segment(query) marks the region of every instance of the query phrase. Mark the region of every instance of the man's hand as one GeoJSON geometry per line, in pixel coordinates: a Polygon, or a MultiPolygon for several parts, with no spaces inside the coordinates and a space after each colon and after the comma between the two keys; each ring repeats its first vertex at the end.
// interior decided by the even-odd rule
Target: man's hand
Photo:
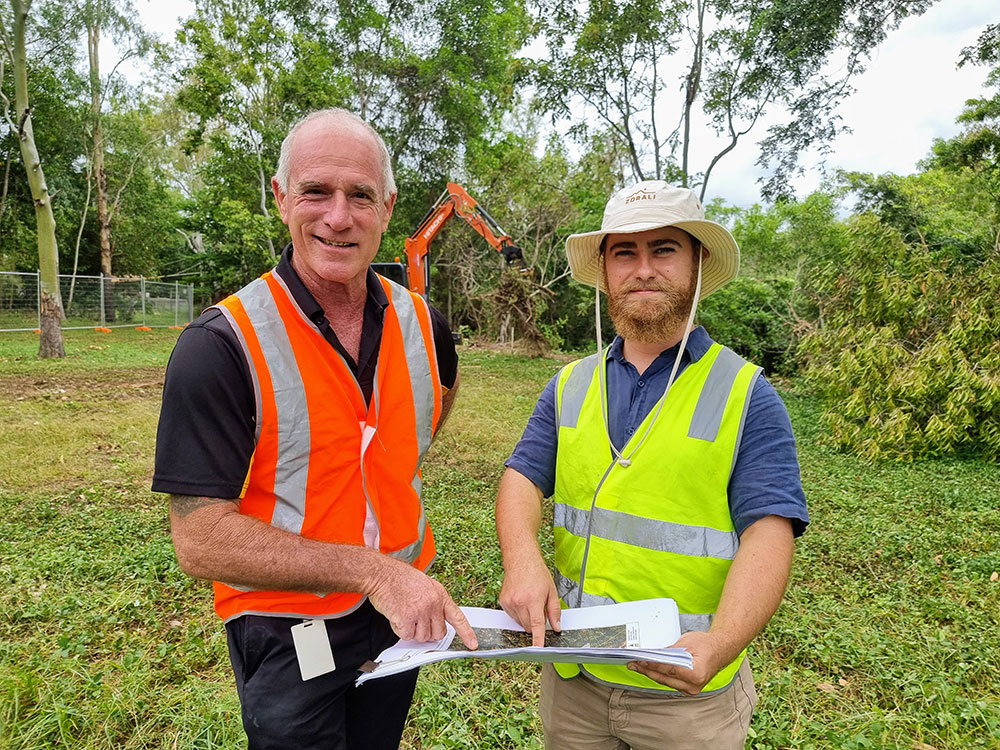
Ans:
{"type": "Polygon", "coordinates": [[[367,593],[372,605],[388,619],[393,630],[401,639],[425,642],[440,640],[447,632],[445,621],[451,623],[467,648],[475,650],[478,646],[477,639],[465,616],[442,585],[419,570],[391,558],[386,557],[376,580],[367,593]]]}
{"type": "Polygon", "coordinates": [[[506,613],[532,634],[532,646],[543,646],[547,620],[555,631],[560,631],[561,606],[552,577],[541,558],[534,559],[530,558],[511,566],[506,573],[499,598],[500,605],[506,613]]]}
{"type": "Polygon", "coordinates": [[[726,579],[719,605],[709,632],[690,631],[681,636],[674,646],[686,648],[694,658],[694,668],[690,670],[675,666],[646,662],[629,662],[628,667],[656,681],[690,695],[698,694],[710,680],[739,654],[761,630],[775,612],[782,598],[789,574],[794,546],[792,525],[788,519],[771,515],[756,521],[743,532],[737,553],[726,579]]]}
{"type": "Polygon", "coordinates": [[[687,695],[697,695],[717,673],[734,659],[739,650],[731,655],[732,647],[720,643],[718,638],[707,632],[690,631],[682,636],[672,647],[688,649],[693,658],[693,668],[689,669],[684,667],[654,662],[640,661],[628,662],[628,668],[642,674],[659,683],[675,689],[687,695]]]}

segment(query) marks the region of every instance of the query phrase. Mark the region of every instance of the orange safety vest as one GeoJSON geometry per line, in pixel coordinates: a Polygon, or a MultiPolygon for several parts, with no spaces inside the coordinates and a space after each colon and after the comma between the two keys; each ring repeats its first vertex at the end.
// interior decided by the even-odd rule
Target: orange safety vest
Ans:
{"type": "MultiPolygon", "coordinates": [[[[360,387],[349,366],[302,311],[281,278],[270,271],[217,305],[234,329],[248,362],[256,397],[256,444],[240,505],[240,512],[304,537],[333,543],[368,546],[426,571],[435,557],[435,545],[422,505],[420,465],[439,422],[442,397],[429,310],[423,298],[379,276],[388,298],[370,406],[366,404],[360,387]]],[[[365,597],[359,592],[305,592],[256,590],[215,582],[215,610],[225,621],[246,613],[310,617],[338,617],[356,609],[365,597]]]]}

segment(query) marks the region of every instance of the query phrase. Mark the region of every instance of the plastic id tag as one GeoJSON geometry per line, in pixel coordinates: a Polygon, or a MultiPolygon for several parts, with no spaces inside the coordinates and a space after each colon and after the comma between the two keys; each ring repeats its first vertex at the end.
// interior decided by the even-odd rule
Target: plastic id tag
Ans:
{"type": "Polygon", "coordinates": [[[304,681],[317,677],[335,670],[335,663],[324,620],[307,620],[290,627],[302,679],[304,681]]]}

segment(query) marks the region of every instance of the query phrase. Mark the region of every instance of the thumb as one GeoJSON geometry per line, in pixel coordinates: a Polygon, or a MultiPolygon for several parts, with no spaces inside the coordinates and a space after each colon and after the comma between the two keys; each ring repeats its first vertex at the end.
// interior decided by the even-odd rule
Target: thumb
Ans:
{"type": "Polygon", "coordinates": [[[554,631],[561,632],[561,608],[559,599],[553,592],[550,596],[546,604],[546,615],[550,624],[554,631]]]}

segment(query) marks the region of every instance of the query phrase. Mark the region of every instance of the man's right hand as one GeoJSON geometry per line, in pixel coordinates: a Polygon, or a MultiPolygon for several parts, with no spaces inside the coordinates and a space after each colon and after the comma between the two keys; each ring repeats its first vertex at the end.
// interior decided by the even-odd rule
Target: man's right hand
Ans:
{"type": "Polygon", "coordinates": [[[561,631],[561,606],[552,577],[541,558],[535,560],[521,561],[507,570],[502,586],[499,601],[503,610],[531,634],[533,646],[544,646],[546,619],[555,631],[561,631]]]}
{"type": "Polygon", "coordinates": [[[391,558],[385,557],[375,580],[367,593],[373,606],[387,618],[394,632],[402,639],[424,642],[440,640],[447,632],[445,621],[451,623],[467,648],[476,650],[478,642],[474,632],[463,613],[440,583],[411,566],[391,558]]]}

